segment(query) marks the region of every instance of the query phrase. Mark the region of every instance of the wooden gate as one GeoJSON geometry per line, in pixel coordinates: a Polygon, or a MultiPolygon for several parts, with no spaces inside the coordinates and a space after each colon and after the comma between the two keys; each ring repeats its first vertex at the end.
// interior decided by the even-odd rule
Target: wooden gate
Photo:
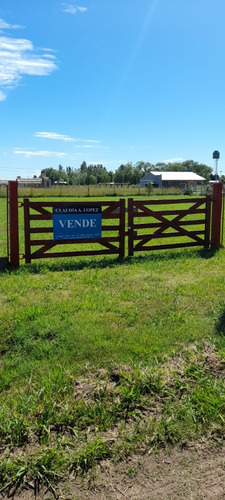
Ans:
{"type": "Polygon", "coordinates": [[[128,236],[128,255],[132,256],[134,252],[200,246],[207,248],[219,249],[222,245],[222,228],[223,222],[222,211],[222,183],[214,183],[212,196],[193,198],[149,200],[128,200],[128,231],[125,231],[125,200],[114,201],[62,202],[37,202],[26,199],[22,203],[18,201],[17,181],[9,181],[7,205],[8,246],[8,258],[11,265],[17,267],[21,258],[25,258],[26,263],[30,263],[32,259],[60,257],[77,256],[105,255],[116,254],[122,259],[125,252],[125,237],[128,236]],[[101,207],[103,223],[101,227],[101,237],[82,239],[57,240],[53,235],[53,207],[75,207],[84,206],[89,207],[101,207]],[[19,225],[18,210],[23,205],[24,210],[25,253],[21,254],[19,246],[19,225]],[[55,251],[56,245],[61,248],[55,251]],[[44,237],[47,232],[49,237],[44,237]],[[157,239],[159,244],[154,244],[157,239]],[[79,245],[79,250],[74,248],[79,245]]]}
{"type": "Polygon", "coordinates": [[[102,255],[117,254],[120,258],[124,258],[125,234],[125,200],[113,201],[68,202],[34,202],[28,199],[24,199],[23,203],[24,209],[25,250],[24,258],[27,264],[33,259],[78,256],[102,255]],[[59,240],[53,240],[53,207],[84,207],[101,207],[103,223],[101,228],[105,236],[98,238],[59,240]],[[73,247],[78,245],[82,245],[82,249],[76,250],[73,247]],[[42,238],[45,233],[49,233],[52,237],[42,238]],[[62,250],[52,251],[58,245],[62,250]],[[65,249],[65,245],[70,245],[72,249],[65,249]],[[112,219],[113,223],[106,223],[112,219]],[[37,236],[32,239],[33,235],[37,236]],[[50,225],[48,221],[51,221],[50,225]],[[87,246],[89,247],[86,251],[87,246]]]}
{"type": "Polygon", "coordinates": [[[131,257],[135,252],[198,246],[209,247],[210,239],[210,224],[211,202],[211,196],[207,196],[203,198],[166,199],[142,201],[130,199],[128,201],[128,253],[131,257]],[[170,243],[165,242],[165,238],[170,238],[170,243]],[[175,243],[171,242],[171,238],[176,238],[175,243]],[[180,209],[180,205],[185,205],[184,209],[180,209]],[[154,244],[155,240],[159,240],[159,244],[154,244]]]}

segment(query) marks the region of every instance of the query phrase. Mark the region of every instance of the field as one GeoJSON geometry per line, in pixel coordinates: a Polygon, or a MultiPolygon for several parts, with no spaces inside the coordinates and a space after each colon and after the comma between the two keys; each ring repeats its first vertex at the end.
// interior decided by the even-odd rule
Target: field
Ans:
{"type": "MultiPolygon", "coordinates": [[[[0,383],[1,397],[0,420],[1,459],[0,468],[0,494],[25,499],[40,492],[40,498],[82,499],[87,498],[139,498],[128,488],[140,478],[141,468],[147,457],[155,453],[169,453],[176,447],[176,453],[200,443],[214,452],[214,463],[221,458],[217,465],[224,470],[221,448],[223,442],[225,422],[225,254],[223,249],[215,251],[196,248],[143,254],[119,262],[115,257],[78,258],[38,261],[13,270],[7,269],[0,274],[0,383]],[[120,482],[119,490],[109,490],[110,475],[120,482]],[[122,466],[123,479],[117,477],[122,466]]],[[[221,500],[223,493],[199,496],[184,488],[182,495],[174,490],[151,498],[213,498],[221,500]]],[[[5,221],[5,200],[0,198],[0,257],[4,257],[6,250],[5,221]]],[[[160,473],[156,466],[153,481],[160,481],[160,473]]],[[[142,492],[141,499],[150,498],[142,492]]]]}
{"type": "MultiPolygon", "coordinates": [[[[129,196],[136,196],[138,195],[145,196],[147,192],[146,188],[142,188],[138,185],[123,185],[117,184],[109,185],[76,186],[52,186],[50,189],[33,187],[19,187],[18,191],[21,198],[32,197],[40,198],[41,197],[49,198],[58,197],[98,197],[105,196],[109,197],[129,196]]],[[[168,187],[164,189],[164,195],[182,195],[184,188],[178,188],[168,187]]],[[[0,198],[6,196],[6,190],[5,186],[0,186],[0,198]]],[[[198,186],[198,194],[205,194],[205,186],[198,186]]],[[[161,196],[162,192],[160,188],[154,188],[153,194],[161,196]]]]}

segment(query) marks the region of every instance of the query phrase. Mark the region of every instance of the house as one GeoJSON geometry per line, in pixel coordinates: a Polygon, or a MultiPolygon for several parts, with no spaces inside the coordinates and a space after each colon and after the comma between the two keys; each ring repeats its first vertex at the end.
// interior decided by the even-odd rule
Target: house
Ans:
{"type": "Polygon", "coordinates": [[[51,181],[48,177],[42,176],[38,178],[37,177],[31,178],[22,178],[19,176],[17,176],[18,187],[42,187],[46,188],[51,187],[51,181]]]}
{"type": "Polygon", "coordinates": [[[183,189],[187,188],[187,187],[191,188],[195,191],[198,183],[204,183],[206,179],[196,173],[183,171],[151,171],[143,177],[140,181],[140,187],[146,187],[149,182],[155,187],[161,188],[162,189],[168,187],[177,187],[183,189]]]}

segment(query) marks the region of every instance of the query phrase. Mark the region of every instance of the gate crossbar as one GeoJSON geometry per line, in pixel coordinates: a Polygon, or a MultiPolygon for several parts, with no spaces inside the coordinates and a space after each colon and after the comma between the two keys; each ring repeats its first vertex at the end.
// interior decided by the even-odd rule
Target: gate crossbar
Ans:
{"type": "Polygon", "coordinates": [[[129,199],[128,204],[128,225],[129,229],[128,234],[128,254],[132,256],[134,252],[138,251],[155,250],[171,248],[176,248],[200,245],[208,249],[209,245],[210,215],[210,207],[211,197],[175,200],[173,199],[164,200],[136,201],[129,199]],[[170,238],[187,237],[192,241],[155,245],[146,245],[154,239],[170,238]],[[181,203],[193,203],[189,208],[181,210],[155,210],[150,206],[164,205],[179,204],[181,203]],[[135,224],[134,219],[141,217],[150,217],[157,220],[157,222],[140,223],[135,224]],[[182,220],[187,216],[192,215],[205,214],[204,219],[182,220]],[[138,234],[137,229],[151,228],[156,230],[149,234],[138,234]],[[198,229],[189,231],[182,226],[204,225],[204,229],[198,229]],[[170,228],[173,229],[173,232],[164,232],[170,228]],[[175,216],[171,219],[165,218],[168,216],[175,216]],[[204,208],[198,208],[204,205],[204,208]],[[139,242],[134,244],[135,240],[139,242]],[[202,239],[200,235],[204,236],[202,239]]]}

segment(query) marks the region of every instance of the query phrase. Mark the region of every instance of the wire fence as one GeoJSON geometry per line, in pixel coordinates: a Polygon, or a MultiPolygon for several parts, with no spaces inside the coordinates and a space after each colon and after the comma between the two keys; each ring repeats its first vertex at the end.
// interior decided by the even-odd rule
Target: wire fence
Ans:
{"type": "MultiPolygon", "coordinates": [[[[141,188],[140,185],[133,185],[125,184],[127,185],[115,184],[109,185],[105,185],[77,186],[78,185],[68,186],[53,186],[49,188],[43,188],[31,186],[25,187],[18,187],[18,192],[19,198],[33,197],[36,198],[40,197],[42,198],[65,197],[83,198],[88,197],[108,197],[145,196],[149,198],[149,196],[183,195],[184,191],[183,187],[166,187],[162,189],[160,188],[154,188],[149,195],[147,188],[141,188]]],[[[200,196],[206,194],[206,186],[202,186],[197,188],[192,194],[200,196]]],[[[7,190],[5,185],[0,185],[0,197],[4,199],[7,195],[7,190]]]]}

